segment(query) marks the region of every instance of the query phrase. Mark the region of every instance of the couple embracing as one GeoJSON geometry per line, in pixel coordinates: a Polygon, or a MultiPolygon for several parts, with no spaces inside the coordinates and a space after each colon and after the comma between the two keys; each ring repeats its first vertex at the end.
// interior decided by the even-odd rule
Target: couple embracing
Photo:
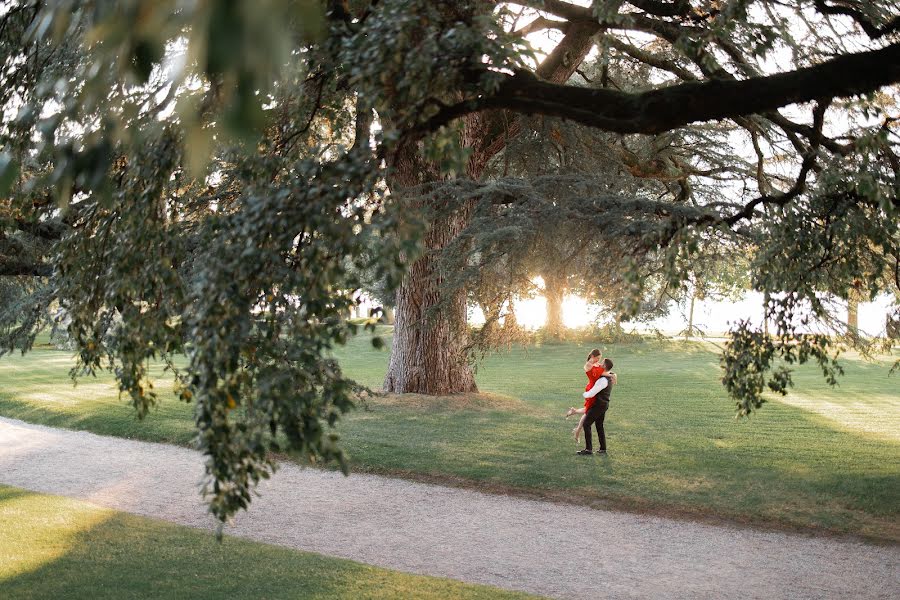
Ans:
{"type": "Polygon", "coordinates": [[[567,418],[574,414],[582,414],[580,422],[573,431],[577,441],[583,429],[585,436],[585,448],[577,452],[578,455],[593,455],[592,438],[592,426],[596,427],[599,440],[599,449],[596,454],[605,455],[607,451],[604,427],[605,415],[609,406],[611,388],[617,381],[617,374],[610,372],[614,365],[610,359],[603,359],[602,354],[599,349],[593,349],[587,358],[584,369],[589,381],[583,395],[585,399],[584,407],[579,409],[571,407],[566,414],[567,418]]]}

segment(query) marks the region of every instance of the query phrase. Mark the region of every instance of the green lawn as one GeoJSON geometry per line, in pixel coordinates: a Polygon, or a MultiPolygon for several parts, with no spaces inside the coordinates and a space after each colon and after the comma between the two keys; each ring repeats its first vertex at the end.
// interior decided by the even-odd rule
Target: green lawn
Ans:
{"type": "Polygon", "coordinates": [[[117,512],[67,498],[38,494],[0,485],[0,597],[17,600],[54,598],[99,600],[105,598],[120,600],[131,598],[329,598],[523,598],[528,596],[483,586],[465,584],[451,580],[405,574],[352,562],[226,536],[221,544],[208,532],[117,512]]]}
{"type": "MultiPolygon", "coordinates": [[[[579,403],[584,380],[580,365],[589,348],[571,344],[549,345],[492,356],[480,365],[477,377],[483,396],[434,399],[412,396],[373,399],[342,421],[339,430],[356,469],[546,497],[594,505],[677,514],[691,514],[841,532],[900,542],[900,378],[888,376],[889,358],[873,364],[851,357],[844,360],[847,373],[836,390],[827,387],[813,368],[804,368],[797,377],[799,386],[787,399],[776,398],[750,419],[738,421],[720,383],[717,349],[710,344],[650,342],[604,348],[620,375],[607,418],[609,457],[577,457],[569,432],[574,423],[561,417],[566,406],[579,403]]],[[[187,443],[191,440],[191,407],[172,400],[165,403],[144,422],[137,422],[129,406],[120,401],[108,381],[84,381],[73,389],[65,377],[70,364],[67,353],[40,349],[27,356],[0,359],[0,414],[33,422],[151,440],[187,443]]],[[[389,353],[374,350],[367,338],[356,339],[338,354],[346,371],[365,385],[380,386],[389,353]]]]}

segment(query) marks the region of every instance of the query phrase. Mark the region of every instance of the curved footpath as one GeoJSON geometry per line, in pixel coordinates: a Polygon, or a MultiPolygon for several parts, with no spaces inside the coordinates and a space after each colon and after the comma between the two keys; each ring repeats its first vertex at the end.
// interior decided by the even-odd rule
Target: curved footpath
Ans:
{"type": "MultiPolygon", "coordinates": [[[[340,474],[284,464],[273,479],[263,485],[250,510],[225,529],[227,534],[409,572],[439,576],[563,598],[896,598],[900,595],[900,548],[828,538],[719,526],[528,500],[359,474],[345,478],[340,474]]],[[[0,482],[36,491],[78,498],[106,507],[206,529],[216,526],[197,492],[202,473],[202,455],[184,448],[54,429],[0,417],[0,482]]]]}

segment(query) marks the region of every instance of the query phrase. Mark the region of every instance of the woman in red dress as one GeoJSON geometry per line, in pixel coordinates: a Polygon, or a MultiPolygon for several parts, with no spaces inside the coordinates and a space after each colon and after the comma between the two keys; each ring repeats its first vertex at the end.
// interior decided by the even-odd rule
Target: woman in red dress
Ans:
{"type": "MultiPolygon", "coordinates": [[[[595,347],[588,356],[584,366],[584,370],[588,378],[588,382],[585,388],[584,400],[584,404],[583,408],[570,407],[566,414],[566,419],[574,414],[581,414],[582,416],[578,424],[572,432],[577,443],[580,439],[580,434],[582,430],[585,417],[584,416],[593,405],[595,400],[596,394],[595,386],[606,371],[603,362],[603,357],[601,351],[595,347]]],[[[610,372],[609,377],[611,383],[616,383],[616,375],[610,372]]]]}

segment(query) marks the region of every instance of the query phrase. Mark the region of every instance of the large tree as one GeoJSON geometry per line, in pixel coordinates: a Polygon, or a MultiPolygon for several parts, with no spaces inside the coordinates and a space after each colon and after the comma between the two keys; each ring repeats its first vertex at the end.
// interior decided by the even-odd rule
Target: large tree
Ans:
{"type": "MultiPolygon", "coordinates": [[[[780,204],[803,192],[809,172],[822,169],[811,154],[830,154],[846,158],[849,149],[823,134],[824,118],[791,120],[771,109],[800,100],[821,99],[846,92],[815,93],[814,86],[852,85],[850,79],[834,60],[785,74],[762,77],[762,61],[769,55],[793,53],[797,63],[806,64],[820,60],[828,53],[845,54],[844,60],[864,60],[858,66],[886,82],[895,80],[894,69],[879,61],[897,48],[852,55],[849,49],[869,41],[860,37],[848,41],[823,35],[818,30],[841,10],[821,4],[792,14],[779,7],[759,3],[755,12],[743,4],[694,6],[689,3],[596,3],[592,10],[562,2],[522,2],[535,10],[532,21],[521,28],[505,27],[514,34],[550,28],[562,32],[557,46],[532,69],[517,69],[502,78],[495,93],[464,97],[454,104],[444,102],[418,131],[463,119],[460,143],[471,151],[465,174],[471,181],[483,178],[487,162],[522,132],[524,119],[502,109],[561,117],[619,133],[655,133],[694,121],[688,114],[695,109],[705,113],[703,118],[736,116],[734,123],[746,133],[746,148],[754,148],[758,168],[730,169],[730,181],[756,192],[757,197],[748,210],[767,203],[780,204]],[[558,85],[572,76],[588,53],[596,46],[668,76],[648,91],[621,91],[629,79],[613,71],[613,60],[593,85],[558,85]],[[786,150],[797,157],[795,180],[783,171],[772,174],[765,162],[786,150]],[[792,97],[765,107],[770,96],[785,82],[806,98],[792,97]],[[809,51],[794,40],[814,36],[829,50],[809,51]],[[641,49],[629,43],[629,33],[646,38],[641,49]],[[759,104],[745,111],[734,105],[748,102],[759,104]],[[686,83],[673,86],[671,75],[686,83]]],[[[427,256],[416,263],[405,287],[399,291],[398,304],[410,297],[408,307],[400,311],[401,324],[410,320],[454,334],[453,339],[442,338],[431,355],[403,341],[409,338],[404,327],[399,330],[401,343],[394,350],[385,388],[396,391],[467,391],[472,385],[465,369],[451,359],[464,340],[462,300],[425,320],[428,309],[444,299],[437,291],[443,278],[427,256]],[[435,384],[411,382],[401,375],[410,371],[429,374],[435,384]]],[[[466,203],[455,213],[432,223],[426,249],[435,255],[461,233],[471,214],[471,204],[466,203]]],[[[683,200],[697,188],[708,187],[711,175],[724,188],[721,161],[700,165],[689,163],[677,178],[683,189],[672,200],[683,200]]],[[[868,16],[852,11],[841,16],[858,18],[875,39],[893,35],[897,27],[894,16],[871,5],[868,16]],[[885,18],[883,25],[871,24],[885,18]]],[[[736,206],[729,225],[737,225],[752,214],[736,206]]],[[[721,201],[723,194],[706,194],[706,207],[721,201]]],[[[672,239],[665,233],[656,246],[669,246],[672,239]]],[[[702,129],[683,137],[703,138],[702,129]]],[[[673,227],[673,236],[682,235],[684,227],[673,227]]],[[[818,105],[822,112],[831,104],[829,100],[818,105]]]]}
{"type": "Polygon", "coordinates": [[[677,144],[697,151],[690,161],[635,162],[633,169],[670,175],[665,194],[579,194],[592,220],[623,247],[625,290],[619,311],[633,314],[651,275],[679,286],[704,243],[746,244],[758,249],[755,287],[772,292],[770,308],[779,336],[773,339],[742,325],[724,356],[726,387],[744,413],[759,405],[765,384],[782,392],[790,382],[790,372],[772,369],[776,359],[818,359],[831,377],[836,370],[825,336],[795,336],[794,312],[805,303],[819,312],[818,289],[854,290],[864,297],[899,281],[896,84],[900,79],[900,22],[894,2],[661,0],[597,1],[591,7],[555,0],[430,2],[426,0],[272,1],[264,11],[248,0],[178,3],[173,0],[21,0],[0,7],[1,196],[0,275],[28,278],[8,280],[22,309],[3,313],[9,347],[27,348],[53,304],[64,308],[83,372],[110,367],[141,415],[157,400],[146,374],[149,361],[187,352],[190,364],[178,374],[181,398],[196,403],[199,443],[206,454],[212,510],[222,520],[249,502],[252,485],[271,471],[270,455],[281,439],[310,457],[343,458],[328,427],[351,405],[351,386],[328,353],[355,330],[347,319],[364,272],[398,287],[397,319],[387,389],[440,393],[475,389],[466,359],[465,288],[449,286],[440,259],[446,246],[466,244],[464,232],[484,203],[515,205],[527,183],[498,184],[486,178],[490,165],[534,116],[559,118],[623,136],[625,150],[636,148],[643,136],[671,133],[677,144]],[[597,75],[577,73],[594,52],[601,62],[597,75]],[[553,48],[531,50],[528,41],[547,32],[553,48]],[[628,72],[641,71],[644,83],[637,86],[628,72]]]}

